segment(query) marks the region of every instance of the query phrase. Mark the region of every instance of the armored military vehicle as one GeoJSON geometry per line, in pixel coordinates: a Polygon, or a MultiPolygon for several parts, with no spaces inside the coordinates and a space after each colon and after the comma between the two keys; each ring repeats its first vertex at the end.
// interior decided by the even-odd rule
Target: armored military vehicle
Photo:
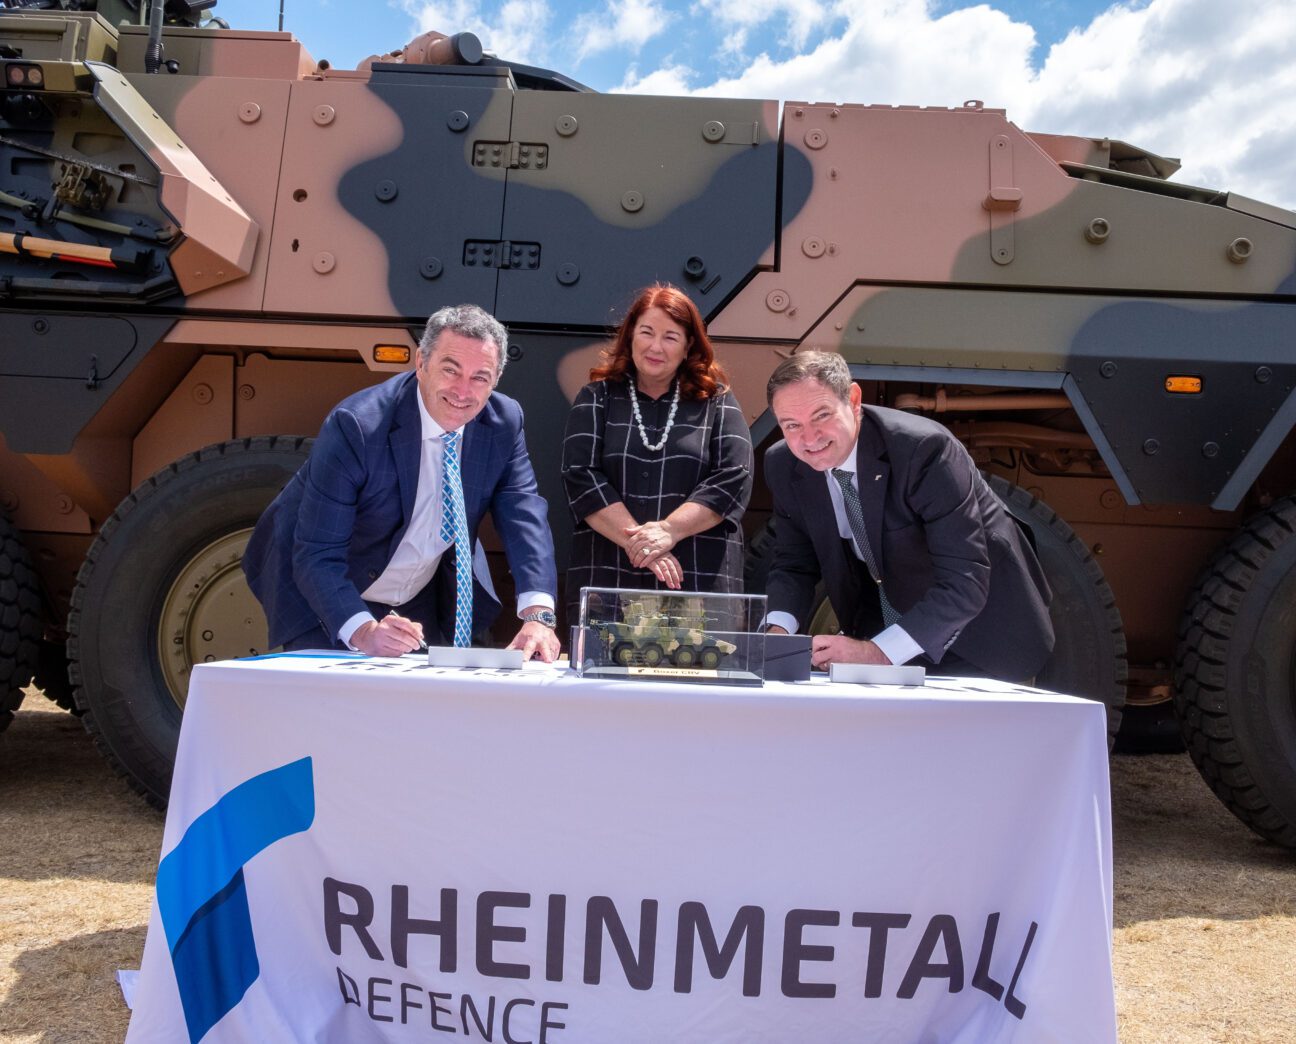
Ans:
{"type": "MultiPolygon", "coordinates": [[[[842,352],[870,401],[931,414],[957,433],[1033,531],[1053,588],[1059,646],[1040,683],[1100,700],[1145,730],[1172,703],[1194,760],[1224,803],[1265,838],[1296,847],[1296,214],[1230,193],[1172,182],[1177,163],[1119,140],[1025,132],[979,100],[946,108],[602,95],[553,72],[487,55],[473,36],[429,34],[347,71],[316,60],[288,33],[230,31],[210,17],[211,0],[8,0],[0,24],[0,718],[9,718],[29,677],[80,713],[108,758],[149,801],[164,802],[192,664],[265,650],[264,623],[239,574],[241,550],[260,511],[298,465],[331,404],[409,365],[420,322],[440,304],[475,301],[510,325],[514,342],[502,389],[525,404],[531,449],[563,557],[569,525],[556,462],[568,405],[633,291],[656,279],[680,284],[700,305],[761,447],[778,437],[764,403],[763,382],[782,356],[808,346],[842,352]]],[[[769,497],[759,488],[750,513],[753,583],[761,582],[769,497]]]]}
{"type": "Polygon", "coordinates": [[[624,603],[621,621],[601,625],[597,628],[599,639],[608,650],[611,661],[622,667],[637,665],[655,667],[665,665],[683,668],[700,667],[707,670],[717,669],[725,658],[737,649],[736,644],[717,638],[706,631],[705,622],[696,611],[670,612],[668,607],[671,600],[667,597],[660,606],[656,601],[632,599],[624,603]]]}

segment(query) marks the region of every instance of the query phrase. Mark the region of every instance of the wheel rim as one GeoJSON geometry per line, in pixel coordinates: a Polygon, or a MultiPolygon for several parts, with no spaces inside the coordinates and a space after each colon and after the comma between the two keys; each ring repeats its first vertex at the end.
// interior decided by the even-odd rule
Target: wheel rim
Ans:
{"type": "Polygon", "coordinates": [[[631,663],[633,656],[632,647],[627,643],[621,643],[615,649],[613,655],[614,661],[621,666],[627,666],[631,663]]]}
{"type": "Polygon", "coordinates": [[[193,555],[180,571],[164,599],[157,630],[159,660],[168,689],[177,706],[184,708],[191,670],[195,664],[258,654],[267,650],[267,627],[263,612],[248,587],[241,568],[242,557],[253,529],[245,528],[216,539],[193,555]]]}
{"type": "Polygon", "coordinates": [[[831,602],[825,597],[814,613],[805,632],[810,635],[835,634],[840,630],[839,623],[831,602]]]}
{"type": "Polygon", "coordinates": [[[702,665],[708,669],[713,669],[718,666],[721,658],[717,650],[708,648],[702,652],[702,665]]]}
{"type": "Polygon", "coordinates": [[[649,666],[656,666],[661,662],[663,655],[661,648],[654,644],[647,647],[643,653],[644,662],[649,666]]]}
{"type": "Polygon", "coordinates": [[[679,649],[674,660],[679,667],[690,667],[694,662],[695,658],[693,649],[688,647],[679,649]]]}

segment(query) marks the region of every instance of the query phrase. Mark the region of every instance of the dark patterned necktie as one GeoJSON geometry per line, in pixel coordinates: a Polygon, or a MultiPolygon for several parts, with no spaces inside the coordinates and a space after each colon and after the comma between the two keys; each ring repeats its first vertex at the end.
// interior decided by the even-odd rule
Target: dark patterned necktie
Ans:
{"type": "Polygon", "coordinates": [[[447,432],[443,434],[444,453],[442,483],[442,518],[440,532],[441,540],[454,544],[456,583],[454,646],[464,648],[471,644],[473,585],[472,574],[472,557],[468,542],[459,455],[459,432],[447,432]]]}
{"type": "Polygon", "coordinates": [[[900,615],[889,602],[884,591],[879,569],[874,558],[868,541],[862,506],[859,496],[849,472],[841,469],[832,469],[832,475],[837,481],[841,490],[848,519],[855,541],[872,578],[876,582],[884,625],[888,627],[893,625],[899,620],[900,615]]]}

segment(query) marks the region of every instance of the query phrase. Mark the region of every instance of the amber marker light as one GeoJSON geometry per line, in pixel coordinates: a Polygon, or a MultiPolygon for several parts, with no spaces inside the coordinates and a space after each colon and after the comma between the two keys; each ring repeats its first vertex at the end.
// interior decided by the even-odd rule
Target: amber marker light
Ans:
{"type": "Polygon", "coordinates": [[[1200,377],[1192,376],[1176,375],[1167,377],[1165,381],[1165,388],[1167,392],[1179,394],[1199,394],[1202,390],[1202,381],[1200,377]]]}
{"type": "Polygon", "coordinates": [[[408,363],[410,359],[410,350],[407,346],[399,345],[376,345],[373,350],[374,361],[381,363],[402,364],[408,363]]]}

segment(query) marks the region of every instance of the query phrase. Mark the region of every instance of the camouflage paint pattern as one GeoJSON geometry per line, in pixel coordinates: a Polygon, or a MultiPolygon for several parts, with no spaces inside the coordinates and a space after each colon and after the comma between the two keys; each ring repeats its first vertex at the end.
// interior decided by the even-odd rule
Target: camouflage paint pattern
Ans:
{"type": "MultiPolygon", "coordinates": [[[[145,477],[205,445],[265,435],[312,435],[333,402],[404,365],[377,361],[381,345],[411,352],[424,318],[442,304],[475,301],[509,324],[513,345],[501,388],[524,403],[529,443],[563,559],[571,527],[557,465],[568,406],[635,291],[654,280],[676,282],[699,304],[758,442],[775,437],[763,387],[777,361],[801,347],[840,351],[872,401],[938,412],[981,462],[1055,506],[1100,559],[1116,592],[1132,657],[1149,690],[1164,686],[1181,598],[1204,560],[1249,512],[1296,488],[1296,214],[1249,199],[1167,181],[1178,163],[1117,140],[1026,133],[980,101],[942,108],[600,95],[555,74],[480,55],[475,39],[429,34],[347,71],[317,61],[290,35],[168,25],[162,41],[178,72],[147,73],[144,15],[115,0],[96,13],[0,13],[0,41],[23,52],[0,66],[40,66],[40,88],[0,90],[0,499],[43,564],[49,633],[60,635],[74,575],[91,535],[145,477]],[[22,238],[67,243],[66,256],[35,256],[22,238]],[[1170,377],[1199,379],[1200,392],[1167,391],[1170,377]],[[109,249],[112,265],[86,263],[86,249],[109,249]],[[1156,584],[1142,574],[1158,558],[1156,584]]],[[[759,485],[749,517],[753,531],[769,508],[759,485]]]]}

